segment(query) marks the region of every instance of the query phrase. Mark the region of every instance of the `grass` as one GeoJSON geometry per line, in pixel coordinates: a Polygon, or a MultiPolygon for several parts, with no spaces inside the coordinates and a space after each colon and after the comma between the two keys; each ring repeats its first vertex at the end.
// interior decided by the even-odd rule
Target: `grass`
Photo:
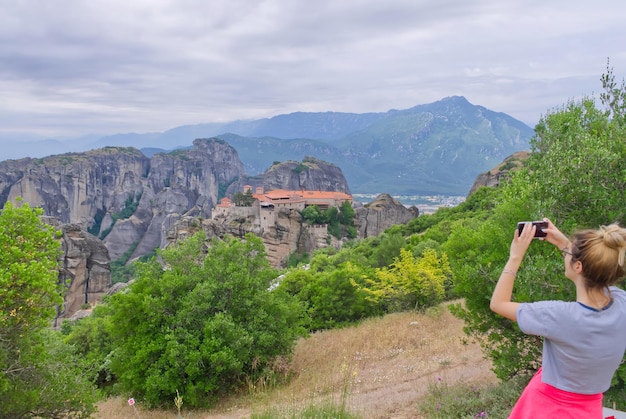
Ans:
{"type": "MultiPolygon", "coordinates": [[[[472,417],[483,412],[491,418],[501,417],[499,411],[509,409],[521,392],[515,385],[499,385],[479,347],[474,344],[468,344],[462,331],[463,323],[449,313],[445,304],[421,314],[411,312],[393,314],[365,321],[358,325],[344,329],[319,332],[299,341],[289,366],[291,379],[286,385],[273,387],[260,383],[250,384],[240,393],[220,401],[219,405],[209,411],[185,411],[184,396],[180,415],[186,419],[243,419],[337,418],[346,419],[395,418],[451,418],[472,417]]],[[[125,398],[114,398],[99,403],[98,419],[146,418],[155,419],[178,418],[177,410],[144,410],[138,400],[132,408],[125,398]]]]}
{"type": "Polygon", "coordinates": [[[428,394],[420,403],[420,410],[424,417],[435,419],[446,419],[479,418],[506,419],[529,379],[520,377],[503,383],[480,386],[458,383],[450,386],[443,379],[431,385],[428,394]]]}

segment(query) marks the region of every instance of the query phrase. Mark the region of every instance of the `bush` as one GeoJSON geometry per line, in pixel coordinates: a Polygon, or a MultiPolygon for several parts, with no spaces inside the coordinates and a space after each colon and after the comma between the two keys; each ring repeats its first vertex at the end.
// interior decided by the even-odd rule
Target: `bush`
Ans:
{"type": "Polygon", "coordinates": [[[155,260],[138,264],[135,282],[128,287],[128,292],[115,294],[110,300],[114,354],[110,370],[118,377],[120,390],[145,400],[148,406],[169,405],[176,396],[177,389],[188,407],[209,406],[216,398],[241,384],[246,379],[253,381],[265,373],[275,358],[290,354],[296,339],[306,331],[300,326],[303,314],[302,309],[295,299],[282,292],[269,290],[271,282],[278,274],[269,265],[262,241],[254,235],[247,235],[244,241],[231,238],[212,241],[207,249],[203,232],[199,232],[180,245],[159,251],[164,267],[155,260]]]}

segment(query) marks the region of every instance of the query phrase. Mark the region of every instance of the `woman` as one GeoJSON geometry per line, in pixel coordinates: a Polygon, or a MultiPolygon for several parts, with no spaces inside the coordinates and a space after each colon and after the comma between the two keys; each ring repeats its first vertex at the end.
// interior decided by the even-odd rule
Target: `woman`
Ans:
{"type": "Polygon", "coordinates": [[[514,280],[523,258],[535,235],[536,226],[528,222],[520,232],[516,229],[510,249],[510,256],[501,274],[492,296],[490,307],[493,311],[518,323],[521,330],[525,333],[544,337],[542,366],[529,383],[510,414],[509,419],[534,418],[602,418],[602,393],[609,388],[613,375],[623,358],[626,347],[626,292],[614,286],[625,275],[624,256],[626,249],[626,230],[615,224],[604,226],[597,230],[584,230],[575,234],[571,241],[548,220],[548,227],[543,229],[547,241],[559,248],[564,258],[565,274],[576,286],[576,302],[552,301],[543,301],[532,303],[517,303],[511,301],[514,280]]]}

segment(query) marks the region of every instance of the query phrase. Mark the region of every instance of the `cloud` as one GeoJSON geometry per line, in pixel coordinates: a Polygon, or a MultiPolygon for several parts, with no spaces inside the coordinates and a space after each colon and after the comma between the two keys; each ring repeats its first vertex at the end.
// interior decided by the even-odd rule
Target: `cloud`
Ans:
{"type": "Polygon", "coordinates": [[[617,75],[626,73],[626,52],[621,35],[626,4],[618,0],[580,1],[501,1],[349,0],[343,1],[261,0],[160,0],[88,2],[80,0],[26,0],[0,3],[0,135],[62,137],[93,133],[140,132],[159,131],[184,124],[265,117],[297,111],[367,112],[406,108],[460,94],[475,104],[506,113],[531,125],[544,113],[572,98],[600,91],[600,78],[609,57],[617,75]]]}

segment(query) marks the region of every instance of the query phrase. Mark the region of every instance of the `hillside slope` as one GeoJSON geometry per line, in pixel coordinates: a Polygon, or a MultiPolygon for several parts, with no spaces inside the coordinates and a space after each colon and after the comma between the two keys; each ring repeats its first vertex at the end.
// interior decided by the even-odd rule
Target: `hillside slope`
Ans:
{"type": "MultiPolygon", "coordinates": [[[[481,384],[497,381],[477,344],[463,344],[462,321],[455,318],[445,309],[432,309],[427,314],[399,313],[365,321],[360,325],[344,329],[320,332],[298,342],[290,367],[294,376],[288,386],[266,391],[260,383],[251,384],[252,395],[247,393],[224,401],[215,410],[203,412],[183,412],[186,419],[236,419],[249,418],[252,414],[271,413],[281,417],[296,417],[303,407],[331,402],[340,403],[343,395],[350,411],[366,419],[380,418],[409,419],[420,418],[419,402],[432,385],[452,385],[459,382],[481,384]]],[[[132,412],[126,401],[118,398],[100,404],[99,419],[113,419],[129,417],[132,412]]],[[[173,417],[173,412],[144,410],[137,404],[142,417],[161,419],[173,417]]]]}

